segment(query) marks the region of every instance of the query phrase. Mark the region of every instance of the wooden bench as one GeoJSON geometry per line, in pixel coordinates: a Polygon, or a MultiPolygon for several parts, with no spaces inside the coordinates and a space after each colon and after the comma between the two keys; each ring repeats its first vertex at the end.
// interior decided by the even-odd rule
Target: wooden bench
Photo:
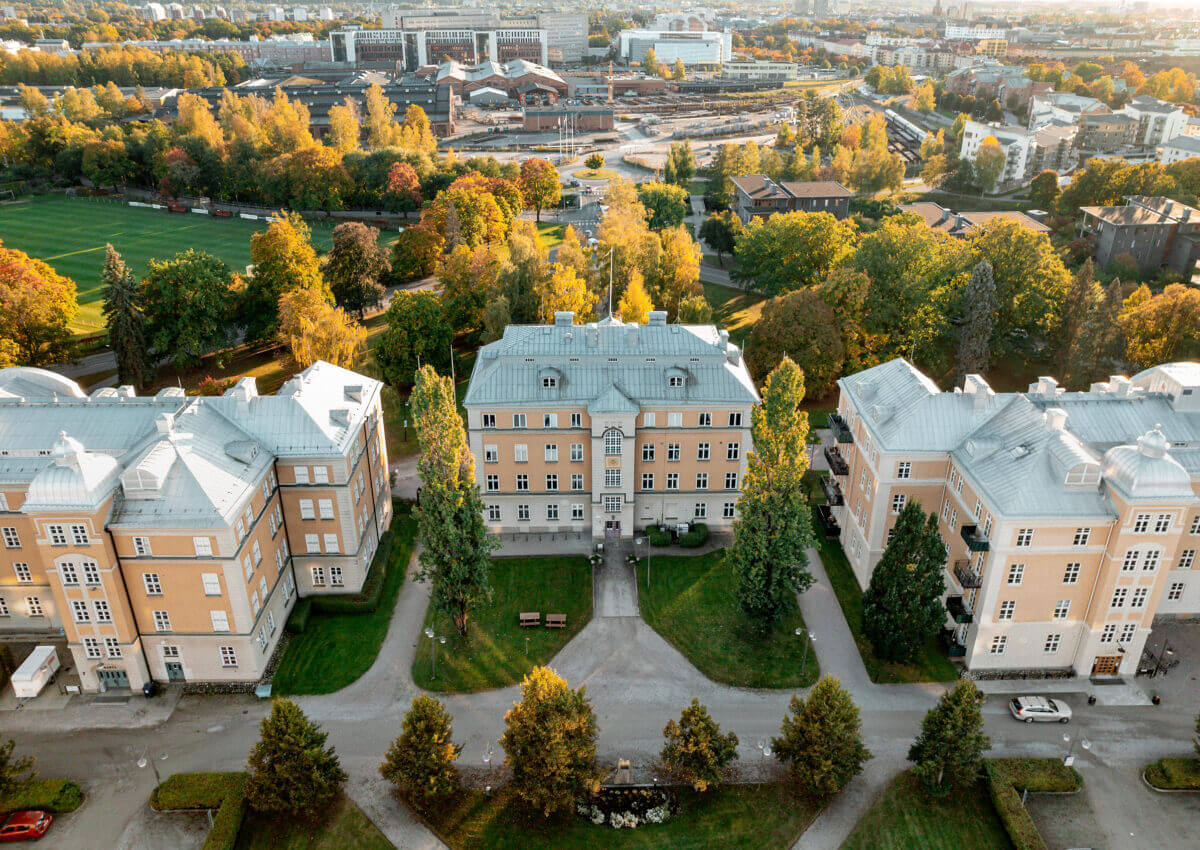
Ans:
{"type": "Polygon", "coordinates": [[[539,626],[541,619],[539,612],[521,612],[519,615],[519,622],[521,627],[539,626]]]}
{"type": "Polygon", "coordinates": [[[567,624],[565,614],[546,614],[546,628],[565,628],[567,624]]]}

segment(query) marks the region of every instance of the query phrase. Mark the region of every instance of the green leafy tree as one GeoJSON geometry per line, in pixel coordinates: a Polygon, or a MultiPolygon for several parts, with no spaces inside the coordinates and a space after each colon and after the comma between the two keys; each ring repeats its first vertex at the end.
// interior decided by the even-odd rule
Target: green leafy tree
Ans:
{"type": "Polygon", "coordinates": [[[106,257],[102,273],[104,288],[103,312],[108,330],[110,344],[117,358],[118,378],[121,383],[140,387],[144,383],[147,361],[145,331],[145,318],[142,312],[140,289],[134,277],[112,245],[108,244],[106,248],[106,257]]]}
{"type": "Polygon", "coordinates": [[[724,256],[733,254],[736,249],[738,237],[742,230],[742,225],[739,217],[730,209],[709,214],[701,225],[699,233],[701,239],[717,253],[720,264],[724,268],[724,256]]]}
{"type": "Polygon", "coordinates": [[[734,523],[735,540],[726,553],[727,563],[738,577],[738,601],[749,619],[763,629],[769,628],[794,601],[796,592],[806,590],[812,583],[806,551],[813,543],[811,516],[802,481],[809,464],[805,449],[808,433],[808,415],[798,409],[804,395],[804,375],[792,360],[786,357],[767,378],[762,393],[762,404],[752,410],[751,427],[754,448],[749,454],[738,510],[739,516],[734,523]]]}
{"type": "Polygon", "coordinates": [[[356,312],[362,319],[368,308],[377,307],[383,298],[384,290],[382,282],[390,273],[390,263],[387,255],[379,243],[379,229],[357,222],[344,222],[333,229],[331,250],[324,259],[322,268],[323,276],[331,291],[337,305],[348,311],[356,312]]]}
{"type": "Polygon", "coordinates": [[[18,250],[0,247],[0,354],[26,366],[43,366],[68,360],[72,349],[71,325],[78,312],[75,282],[59,274],[47,264],[18,250]]]}
{"type": "Polygon", "coordinates": [[[531,158],[523,161],[521,165],[520,188],[525,203],[536,210],[536,219],[539,223],[542,209],[558,203],[561,197],[561,183],[557,171],[552,164],[543,159],[531,158]]]}
{"type": "Polygon", "coordinates": [[[1087,344],[1082,338],[1092,316],[1104,297],[1104,291],[1095,279],[1093,261],[1089,257],[1075,272],[1062,311],[1063,317],[1062,330],[1057,351],[1060,370],[1064,385],[1073,385],[1082,376],[1071,374],[1077,361],[1083,361],[1082,351],[1087,344]]]}
{"type": "Polygon", "coordinates": [[[939,534],[936,515],[926,515],[918,501],[909,500],[899,513],[890,538],[873,572],[863,599],[862,622],[863,630],[878,657],[890,661],[905,662],[911,660],[923,645],[937,634],[946,616],[941,599],[945,589],[943,570],[946,555],[944,544],[939,534]]]}
{"type": "Polygon", "coordinates": [[[682,300],[679,306],[678,321],[682,324],[713,324],[713,310],[703,294],[690,296],[682,300]]]}
{"type": "Polygon", "coordinates": [[[1059,183],[1059,175],[1054,170],[1045,169],[1032,179],[1030,186],[1030,198],[1034,205],[1041,210],[1050,211],[1054,209],[1061,194],[1059,183]]]}
{"type": "Polygon", "coordinates": [[[642,60],[642,66],[644,71],[647,76],[657,76],[659,69],[656,53],[653,48],[648,48],[645,53],[642,60]]]}
{"type": "Polygon", "coordinates": [[[932,795],[942,796],[955,789],[968,787],[978,780],[981,773],[983,752],[992,746],[990,740],[984,732],[981,708],[984,696],[972,681],[960,680],[952,689],[946,692],[925,716],[920,733],[909,750],[908,759],[916,764],[912,771],[932,795]]]}
{"type": "Polygon", "coordinates": [[[380,336],[375,353],[385,381],[397,388],[415,383],[415,374],[420,366],[428,364],[438,368],[448,368],[453,333],[446,319],[439,295],[429,290],[400,290],[395,293],[385,317],[387,325],[380,336]]]}
{"type": "Polygon", "coordinates": [[[803,289],[773,298],[764,303],[759,321],[753,325],[745,357],[751,373],[761,381],[787,356],[803,371],[806,389],[819,399],[831,390],[840,374],[846,356],[838,318],[814,289],[803,289]]]}
{"type": "Polygon", "coordinates": [[[1169,285],[1159,294],[1153,296],[1145,283],[1138,287],[1124,302],[1119,318],[1121,330],[1126,342],[1125,357],[1140,368],[1148,368],[1152,365],[1200,357],[1200,292],[1185,284],[1174,283],[1169,285]]]}
{"type": "Polygon", "coordinates": [[[20,756],[14,755],[15,741],[10,739],[0,744],[0,798],[4,798],[13,791],[18,784],[34,777],[34,759],[30,756],[20,756]]]}
{"type": "Polygon", "coordinates": [[[736,249],[739,266],[732,274],[750,290],[768,295],[777,295],[815,285],[832,269],[843,264],[852,256],[857,236],[856,226],[850,221],[840,221],[828,213],[791,212],[773,215],[767,219],[756,218],[737,236],[736,249]]]}
{"type": "Polygon", "coordinates": [[[986,107],[985,116],[985,120],[989,122],[999,122],[1003,120],[1003,109],[998,99],[993,98],[986,107]]]}
{"type": "Polygon", "coordinates": [[[840,792],[848,782],[861,772],[864,764],[872,755],[863,743],[860,714],[850,694],[835,677],[825,675],[816,683],[807,698],[792,696],[790,710],[783,720],[780,737],[774,739],[772,745],[776,758],[788,765],[791,779],[801,794],[817,798],[829,798],[840,792]]]}
{"type": "Polygon", "coordinates": [[[690,705],[683,710],[679,722],[671,719],[663,730],[665,742],[661,755],[664,765],[699,793],[718,786],[728,765],[737,759],[738,738],[735,733],[721,734],[720,727],[697,698],[693,698],[690,705]]]}
{"type": "Polygon", "coordinates": [[[551,669],[539,666],[532,669],[525,677],[521,686],[521,699],[505,714],[505,731],[500,742],[506,753],[505,762],[512,772],[511,786],[517,798],[529,808],[548,818],[558,812],[573,812],[577,802],[584,799],[598,787],[600,776],[596,763],[597,721],[584,688],[573,690],[551,669]]]}
{"type": "MultiPolygon", "coordinates": [[[[141,282],[141,302],[146,321],[146,340],[154,358],[171,358],[179,369],[197,364],[203,356],[230,343],[233,337],[231,322],[235,301],[230,272],[225,263],[205,252],[189,249],[167,260],[149,260],[147,276],[141,282]]],[[[277,316],[277,304],[272,313],[277,316]]]]}
{"type": "Polygon", "coordinates": [[[464,245],[458,245],[444,258],[438,271],[438,278],[442,286],[442,303],[447,320],[455,333],[477,330],[483,328],[483,316],[489,297],[495,293],[500,260],[494,247],[486,245],[471,249],[464,245]]]}
{"type": "Polygon", "coordinates": [[[457,793],[460,786],[459,772],[455,764],[463,748],[453,743],[452,719],[442,703],[429,695],[423,694],[414,698],[403,720],[401,734],[392,742],[379,769],[381,776],[418,807],[427,809],[457,793]]]}
{"type": "Polygon", "coordinates": [[[418,372],[411,398],[420,450],[417,467],[422,483],[421,498],[414,512],[422,545],[415,580],[432,583],[431,605],[451,618],[460,634],[466,635],[469,612],[490,600],[491,551],[499,544],[487,531],[483,521],[483,504],[475,478],[474,459],[468,447],[462,420],[458,413],[454,386],[449,377],[439,377],[430,365],[424,365],[418,372]]]}
{"type": "Polygon", "coordinates": [[[499,291],[507,299],[512,323],[529,324],[538,322],[541,311],[541,294],[548,289],[552,271],[547,258],[547,253],[534,233],[514,230],[508,241],[508,257],[501,265],[497,273],[496,284],[499,291]]]}
{"type": "MultiPolygon", "coordinates": [[[[1125,341],[1120,322],[1123,298],[1123,288],[1119,279],[1115,279],[1106,290],[1102,290],[1087,309],[1081,326],[1077,332],[1072,333],[1063,368],[1063,382],[1069,388],[1083,389],[1093,380],[1110,373],[1108,366],[1124,357],[1125,341]]],[[[1076,305],[1084,303],[1071,298],[1064,310],[1064,316],[1082,310],[1076,305]]],[[[1080,291],[1082,298],[1086,301],[1087,295],[1080,291]]]]}
{"type": "Polygon", "coordinates": [[[488,302],[483,314],[483,332],[480,340],[485,343],[494,341],[502,338],[505,329],[511,322],[511,317],[507,299],[503,295],[498,295],[488,302]]]}
{"type": "Polygon", "coordinates": [[[253,269],[245,290],[241,311],[247,339],[253,341],[266,340],[278,333],[277,307],[281,295],[294,289],[311,288],[326,292],[319,261],[311,243],[308,226],[299,214],[289,213],[278,216],[263,233],[252,234],[250,242],[250,256],[253,269]]]}
{"type": "Polygon", "coordinates": [[[963,315],[959,330],[955,386],[964,386],[967,374],[986,372],[989,364],[991,348],[991,337],[995,326],[997,309],[996,288],[991,265],[985,259],[976,265],[965,292],[963,315]]]}
{"type": "Polygon", "coordinates": [[[686,76],[686,69],[682,59],[683,58],[677,57],[674,63],[673,70],[673,79],[678,80],[683,80],[686,76]]]}
{"type": "Polygon", "coordinates": [[[441,234],[431,227],[419,225],[404,229],[393,244],[391,262],[393,282],[401,283],[425,277],[432,274],[443,251],[444,242],[441,234]]]}
{"type": "Polygon", "coordinates": [[[594,153],[585,158],[584,163],[585,167],[593,171],[603,168],[605,161],[604,155],[594,153]]]}
{"type": "Polygon", "coordinates": [[[295,702],[288,699],[275,699],[270,714],[260,723],[260,739],[251,751],[248,761],[249,776],[245,788],[245,800],[253,810],[283,818],[288,817],[314,822],[328,815],[339,795],[346,775],[332,746],[326,746],[327,733],[307,718],[295,702]]]}
{"type": "Polygon", "coordinates": [[[686,188],[697,172],[698,168],[694,153],[689,140],[678,142],[672,142],[668,150],[667,162],[673,166],[676,184],[686,188]]]}
{"type": "Polygon", "coordinates": [[[981,142],[974,160],[974,169],[977,181],[984,192],[989,193],[995,190],[1006,165],[1006,154],[996,138],[989,136],[981,142]]]}
{"type": "Polygon", "coordinates": [[[637,196],[646,210],[648,226],[654,230],[678,227],[691,212],[689,195],[683,187],[662,182],[648,182],[637,185],[637,196]]]}

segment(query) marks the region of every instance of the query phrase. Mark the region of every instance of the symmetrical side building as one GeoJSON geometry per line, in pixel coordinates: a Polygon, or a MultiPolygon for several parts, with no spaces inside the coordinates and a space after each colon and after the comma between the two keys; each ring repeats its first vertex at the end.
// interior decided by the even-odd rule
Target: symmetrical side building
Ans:
{"type": "Polygon", "coordinates": [[[829,488],[842,543],[859,582],[866,586],[900,510],[913,499],[938,516],[947,552],[946,572],[949,650],[974,671],[1035,671],[1100,676],[1134,674],[1155,616],[1200,614],[1200,578],[1194,570],[1200,527],[1200,363],[1174,363],[1093,385],[1087,392],[1064,392],[1053,378],[1041,378],[1024,393],[995,393],[979,375],[968,376],[963,391],[944,392],[905,360],[897,359],[841,380],[837,415],[830,418],[837,445],[825,449],[837,485],[829,488]]]}
{"type": "Polygon", "coordinates": [[[378,382],[326,363],[317,363],[287,382],[275,396],[258,396],[253,378],[244,379],[220,397],[188,397],[174,388],[141,398],[129,387],[100,389],[87,396],[74,382],[38,368],[0,369],[0,635],[33,639],[66,638],[85,690],[140,686],[147,681],[253,682],[263,675],[297,595],[356,593],[362,586],[392,511],[378,382]]]}

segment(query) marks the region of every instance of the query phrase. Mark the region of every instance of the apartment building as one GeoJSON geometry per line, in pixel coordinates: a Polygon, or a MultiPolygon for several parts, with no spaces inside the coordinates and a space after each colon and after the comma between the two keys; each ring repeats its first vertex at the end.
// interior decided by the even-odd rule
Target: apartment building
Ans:
{"type": "Polygon", "coordinates": [[[359,592],[392,512],[378,382],[326,363],[318,363],[286,382],[275,396],[259,396],[253,378],[244,379],[220,397],[187,397],[175,387],[141,398],[129,387],[99,389],[88,396],[72,381],[39,368],[0,369],[0,637],[66,639],[85,690],[141,686],[147,681],[254,682],[264,673],[297,596],[359,592]]]}
{"type": "Polygon", "coordinates": [[[838,219],[845,219],[849,214],[849,200],[854,193],[836,181],[775,181],[763,175],[749,175],[731,178],[734,190],[734,209],[743,223],[747,224],[755,218],[765,218],[777,213],[796,212],[826,212],[838,219]]]}
{"type": "Polygon", "coordinates": [[[653,311],[646,326],[613,319],[575,326],[573,312],[556,312],[554,325],[508,326],[502,338],[480,349],[465,398],[469,442],[485,507],[487,525],[494,532],[576,532],[598,538],[628,538],[646,525],[703,522],[714,528],[729,528],[735,516],[747,454],[751,448],[750,415],[759,398],[738,347],[713,326],[667,325],[665,312],[653,311]]]}
{"type": "Polygon", "coordinates": [[[1146,95],[1140,95],[1134,97],[1120,112],[1133,118],[1138,122],[1134,135],[1134,143],[1146,147],[1155,147],[1183,134],[1188,120],[1188,115],[1179,104],[1165,102],[1146,95]]]}
{"type": "Polygon", "coordinates": [[[1094,256],[1099,266],[1106,268],[1115,258],[1126,255],[1133,258],[1142,272],[1152,273],[1166,267],[1189,280],[1200,255],[1200,210],[1164,197],[1142,196],[1127,196],[1125,205],[1081,207],[1080,235],[1094,237],[1094,256]]]}
{"type": "Polygon", "coordinates": [[[1087,392],[1064,392],[1053,378],[1041,378],[1024,393],[995,393],[979,375],[969,375],[962,391],[945,392],[905,360],[897,359],[841,380],[837,415],[830,420],[837,444],[825,449],[834,473],[830,491],[842,542],[859,583],[866,586],[900,510],[912,499],[937,516],[946,548],[947,649],[972,671],[1025,671],[1102,676],[1134,674],[1155,617],[1200,614],[1200,578],[1194,569],[1200,533],[1200,363],[1174,363],[1092,385],[1087,392]]]}

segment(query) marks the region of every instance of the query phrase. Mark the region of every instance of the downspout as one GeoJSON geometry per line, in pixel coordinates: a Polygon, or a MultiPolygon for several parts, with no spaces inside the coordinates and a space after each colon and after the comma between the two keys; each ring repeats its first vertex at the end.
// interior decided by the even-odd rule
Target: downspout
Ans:
{"type": "Polygon", "coordinates": [[[295,577],[293,556],[294,548],[286,522],[286,512],[282,505],[282,485],[278,470],[278,458],[274,457],[272,461],[272,469],[276,484],[276,496],[278,497],[280,506],[281,526],[288,544],[287,566],[291,573],[293,586],[298,600],[299,594],[299,584],[295,577]]]}
{"type": "Polygon", "coordinates": [[[121,587],[125,596],[127,609],[136,635],[142,645],[142,667],[145,673],[147,681],[151,681],[153,678],[149,669],[147,648],[132,604],[131,597],[124,572],[124,567],[117,550],[114,537],[107,523],[104,529],[113,552],[114,561],[121,583],[121,587]]]}

